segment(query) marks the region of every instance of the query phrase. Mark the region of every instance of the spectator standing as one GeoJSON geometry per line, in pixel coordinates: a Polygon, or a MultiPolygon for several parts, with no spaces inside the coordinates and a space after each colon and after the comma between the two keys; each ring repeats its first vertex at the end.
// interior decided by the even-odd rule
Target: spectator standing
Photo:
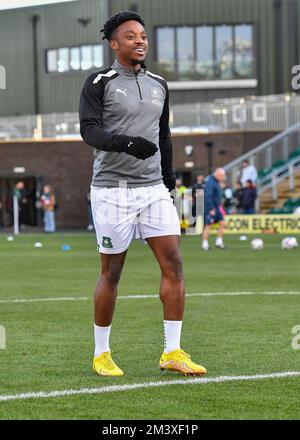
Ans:
{"type": "Polygon", "coordinates": [[[185,234],[186,230],[189,226],[189,200],[190,198],[188,194],[189,192],[188,188],[184,185],[183,184],[181,179],[177,177],[176,181],[175,192],[175,204],[180,221],[180,225],[181,233],[185,234]]]}
{"type": "Polygon", "coordinates": [[[243,210],[244,214],[255,214],[255,201],[257,196],[257,192],[256,187],[251,180],[246,181],[246,186],[243,190],[243,195],[242,200],[243,210]]]}
{"type": "MultiPolygon", "coordinates": [[[[19,181],[15,186],[14,192],[14,196],[16,196],[18,201],[19,217],[19,228],[21,229],[22,225],[26,225],[26,221],[28,206],[28,201],[29,193],[25,187],[25,185],[23,181],[19,181]]],[[[13,212],[13,209],[10,210],[13,212]]]]}
{"type": "Polygon", "coordinates": [[[233,192],[231,188],[226,184],[225,183],[223,190],[223,203],[224,209],[226,214],[231,214],[234,204],[233,192]]]}
{"type": "Polygon", "coordinates": [[[241,182],[238,181],[235,186],[234,196],[236,212],[238,214],[243,214],[243,188],[241,182]]]}
{"type": "Polygon", "coordinates": [[[52,233],[55,232],[56,227],[55,226],[55,213],[56,201],[54,192],[53,188],[49,185],[45,185],[43,189],[43,193],[40,199],[41,205],[44,212],[44,231],[48,233],[52,233]]]}
{"type": "Polygon", "coordinates": [[[249,161],[248,160],[244,160],[242,163],[241,180],[240,178],[243,187],[246,187],[248,179],[249,180],[250,180],[255,184],[257,180],[257,171],[254,165],[250,165],[249,161]]]}
{"type": "Polygon", "coordinates": [[[192,215],[195,219],[200,209],[201,202],[203,197],[203,192],[205,185],[205,176],[202,174],[200,174],[196,176],[196,181],[192,186],[192,215]]]}

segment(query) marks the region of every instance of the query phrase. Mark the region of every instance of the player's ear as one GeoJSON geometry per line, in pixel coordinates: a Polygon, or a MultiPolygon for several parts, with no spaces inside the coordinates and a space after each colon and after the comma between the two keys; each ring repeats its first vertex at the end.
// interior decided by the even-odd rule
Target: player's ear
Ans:
{"type": "Polygon", "coordinates": [[[117,40],[111,40],[109,44],[110,44],[111,49],[116,50],[118,49],[118,44],[117,40]]]}

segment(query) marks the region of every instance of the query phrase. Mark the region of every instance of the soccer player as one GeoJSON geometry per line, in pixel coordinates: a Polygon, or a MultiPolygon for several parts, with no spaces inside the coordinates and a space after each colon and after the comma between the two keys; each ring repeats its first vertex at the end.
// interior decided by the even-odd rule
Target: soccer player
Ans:
{"type": "Polygon", "coordinates": [[[144,63],[149,48],[143,19],[135,12],[125,11],[114,15],[106,22],[102,31],[116,57],[115,61],[111,67],[91,75],[87,80],[81,93],[80,108],[81,135],[85,142],[94,148],[94,164],[91,191],[91,200],[94,222],[101,259],[101,272],[96,287],[94,300],[95,320],[94,328],[95,346],[93,369],[97,374],[107,376],[122,376],[123,372],[112,359],[109,342],[118,284],[130,242],[135,238],[146,240],[160,266],[161,272],[160,298],[163,304],[164,316],[164,350],[159,363],[161,369],[176,370],[186,375],[206,373],[206,369],[192,361],[189,355],[181,349],[180,340],[184,306],[184,283],[179,245],[180,228],[178,217],[169,192],[175,188],[175,175],[172,165],[172,146],[169,127],[169,101],[167,84],[163,78],[148,71],[144,63]]]}
{"type": "Polygon", "coordinates": [[[211,249],[208,241],[211,228],[212,224],[219,223],[219,226],[215,246],[220,249],[226,249],[223,242],[223,238],[225,227],[225,223],[221,205],[222,201],[222,193],[221,184],[225,182],[226,174],[224,168],[217,168],[213,174],[209,176],[207,180],[205,185],[204,196],[204,225],[202,245],[202,250],[207,251],[211,249]]]}

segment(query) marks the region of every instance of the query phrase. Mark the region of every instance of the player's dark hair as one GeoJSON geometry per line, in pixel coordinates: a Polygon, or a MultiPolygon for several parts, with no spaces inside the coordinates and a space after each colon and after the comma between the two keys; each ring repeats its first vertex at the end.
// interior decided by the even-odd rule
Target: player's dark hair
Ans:
{"type": "Polygon", "coordinates": [[[103,33],[103,40],[106,39],[109,41],[112,39],[113,34],[118,27],[122,24],[128,21],[133,20],[139,22],[142,26],[146,26],[145,25],[144,21],[140,15],[132,11],[123,11],[117,13],[113,15],[108,19],[104,25],[104,28],[99,32],[103,33]]]}

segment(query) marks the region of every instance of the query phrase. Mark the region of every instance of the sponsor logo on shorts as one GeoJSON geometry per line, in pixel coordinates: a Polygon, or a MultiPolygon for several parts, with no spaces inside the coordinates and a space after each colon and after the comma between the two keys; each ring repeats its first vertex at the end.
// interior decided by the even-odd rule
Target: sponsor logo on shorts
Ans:
{"type": "Polygon", "coordinates": [[[105,248],[113,248],[112,240],[111,237],[103,236],[102,239],[102,246],[105,248]]]}

